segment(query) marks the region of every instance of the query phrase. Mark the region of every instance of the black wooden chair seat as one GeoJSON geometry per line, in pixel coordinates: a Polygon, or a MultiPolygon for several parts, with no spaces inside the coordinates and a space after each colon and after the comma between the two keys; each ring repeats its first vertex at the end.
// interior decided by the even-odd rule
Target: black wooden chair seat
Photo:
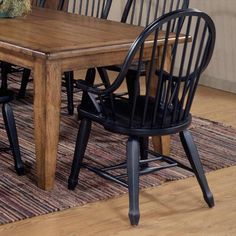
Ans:
{"type": "MultiPolygon", "coordinates": [[[[164,125],[162,119],[164,110],[161,106],[157,112],[158,114],[155,122],[153,125],[153,112],[155,104],[154,98],[150,97],[148,102],[147,115],[145,121],[145,125],[142,125],[142,121],[145,102],[146,97],[141,95],[137,97],[137,102],[139,105],[136,111],[132,122],[132,126],[130,126],[130,113],[132,109],[133,103],[127,98],[114,95],[112,100],[114,109],[110,106],[111,100],[108,96],[103,98],[103,103],[106,108],[101,114],[100,109],[96,109],[96,107],[100,107],[99,103],[94,105],[94,98],[93,102],[88,94],[85,103],[85,100],[81,105],[79,111],[79,117],[89,116],[93,120],[103,125],[106,130],[107,130],[125,135],[150,136],[154,136],[165,135],[175,133],[186,128],[190,125],[191,121],[191,113],[185,119],[178,122],[173,122],[173,128],[171,125],[171,120],[173,116],[173,109],[170,107],[167,112],[164,125]],[[115,110],[115,117],[113,114],[115,110]]],[[[177,117],[181,111],[182,115],[184,112],[182,109],[176,113],[177,117]]]]}

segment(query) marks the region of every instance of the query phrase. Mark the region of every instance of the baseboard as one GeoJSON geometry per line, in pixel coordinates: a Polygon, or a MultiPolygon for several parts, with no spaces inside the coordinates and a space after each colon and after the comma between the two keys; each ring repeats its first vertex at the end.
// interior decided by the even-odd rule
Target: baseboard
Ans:
{"type": "Polygon", "coordinates": [[[214,88],[222,90],[229,92],[234,93],[236,94],[236,81],[228,81],[220,79],[215,78],[207,75],[203,75],[200,81],[200,84],[203,85],[214,88]]]}

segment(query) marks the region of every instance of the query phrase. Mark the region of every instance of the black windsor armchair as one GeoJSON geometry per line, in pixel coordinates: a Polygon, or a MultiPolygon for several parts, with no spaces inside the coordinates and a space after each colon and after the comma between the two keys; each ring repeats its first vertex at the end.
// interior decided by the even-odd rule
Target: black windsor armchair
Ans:
{"type": "MultiPolygon", "coordinates": [[[[141,26],[145,27],[159,17],[175,10],[182,9],[187,9],[189,5],[189,0],[128,0],[126,3],[123,14],[122,15],[121,22],[134,25],[141,26]]],[[[135,82],[134,84],[137,68],[137,63],[133,63],[129,69],[126,75],[127,93],[132,100],[135,87],[135,82]]],[[[105,84],[108,86],[110,83],[110,79],[108,75],[107,71],[112,71],[119,72],[121,69],[121,65],[114,65],[106,67],[100,68],[99,67],[98,71],[103,82],[105,84]]],[[[142,148],[141,151],[148,145],[149,139],[141,137],[140,140],[140,144],[142,148]]],[[[140,75],[142,76],[146,76],[146,69],[149,65],[146,63],[141,64],[140,75]]],[[[176,33],[177,27],[174,23],[170,31],[176,33]]],[[[140,84],[137,85],[138,93],[140,90],[140,84]]],[[[94,80],[90,78],[89,82],[93,83],[94,80]]],[[[179,24],[178,27],[182,27],[179,24]]]]}
{"type": "Polygon", "coordinates": [[[79,81],[78,85],[83,91],[83,96],[79,111],[81,121],[78,133],[73,161],[67,187],[72,190],[78,185],[78,176],[82,166],[107,179],[112,180],[127,187],[129,191],[129,217],[132,225],[137,225],[140,217],[139,208],[139,176],[168,168],[181,167],[194,173],[200,186],[205,200],[209,207],[215,206],[213,196],[209,188],[195,143],[188,128],[191,123],[191,115],[190,110],[201,74],[206,68],[209,63],[213,53],[215,41],[215,30],[214,23],[208,15],[195,9],[188,9],[174,11],[159,18],[145,28],[138,38],[133,43],[115,81],[108,86],[101,87],[90,84],[86,81],[79,81]],[[83,160],[91,129],[91,122],[99,123],[108,131],[128,136],[125,163],[99,169],[99,168],[86,164],[83,160]],[[142,146],[141,137],[168,135],[178,133],[191,167],[185,165],[168,156],[164,156],[142,146]],[[135,83],[134,91],[132,100],[117,93],[117,90],[121,85],[134,62],[137,62],[137,69],[134,77],[135,83]],[[172,41],[170,71],[164,71],[164,65],[171,39],[172,41]],[[146,79],[141,76],[141,66],[145,60],[151,61],[146,79]],[[127,174],[116,176],[109,171],[121,167],[127,167],[127,174]],[[154,96],[150,94],[152,77],[156,76],[156,91],[154,96]],[[160,67],[157,68],[156,60],[159,48],[163,48],[160,60],[160,67]],[[144,92],[140,93],[137,88],[139,84],[144,84],[144,92]],[[176,34],[171,33],[171,29],[175,24],[178,28],[176,34]],[[148,48],[151,49],[150,57],[146,58],[148,48]],[[163,162],[162,165],[153,165],[157,162],[163,162]],[[128,177],[127,183],[123,177],[128,177]],[[134,59],[138,57],[138,62],[134,59]]]}

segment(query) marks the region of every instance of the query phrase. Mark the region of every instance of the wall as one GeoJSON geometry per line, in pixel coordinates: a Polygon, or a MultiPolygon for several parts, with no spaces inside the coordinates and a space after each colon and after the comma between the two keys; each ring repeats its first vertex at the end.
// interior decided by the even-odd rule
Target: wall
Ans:
{"type": "MultiPolygon", "coordinates": [[[[236,54],[236,0],[190,0],[190,7],[197,8],[206,12],[212,17],[215,23],[217,32],[217,37],[215,51],[211,62],[209,66],[205,72],[201,80],[201,83],[208,86],[236,93],[236,61],[234,58],[236,54]]],[[[121,17],[122,11],[124,7],[126,0],[113,0],[113,3],[110,14],[109,19],[115,20],[119,21],[121,17]]]]}
{"type": "Polygon", "coordinates": [[[214,54],[211,62],[207,70],[204,74],[204,78],[202,80],[202,84],[203,84],[216,88],[236,93],[236,62],[235,58],[236,54],[236,0],[190,0],[191,4],[191,7],[195,7],[208,13],[213,19],[215,23],[217,36],[216,39],[216,45],[214,54]]]}
{"type": "MultiPolygon", "coordinates": [[[[217,37],[215,51],[211,62],[209,66],[205,72],[201,80],[201,84],[220,89],[236,93],[236,59],[233,57],[236,57],[236,0],[190,0],[190,7],[197,8],[206,12],[212,17],[215,23],[217,32],[217,37]]],[[[125,0],[114,0],[113,5],[111,10],[110,19],[119,20],[124,4],[125,0]]]]}

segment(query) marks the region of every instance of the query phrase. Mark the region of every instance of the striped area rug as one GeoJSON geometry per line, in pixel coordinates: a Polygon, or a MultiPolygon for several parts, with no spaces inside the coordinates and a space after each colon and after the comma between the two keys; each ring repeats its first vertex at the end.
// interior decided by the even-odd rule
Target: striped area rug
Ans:
{"type": "MultiPolygon", "coordinates": [[[[74,192],[67,190],[67,181],[70,169],[73,153],[77,131],[79,124],[75,116],[68,116],[66,110],[66,95],[62,93],[61,125],[60,132],[60,139],[56,175],[56,181],[55,188],[51,191],[46,192],[38,188],[35,183],[35,159],[33,137],[33,120],[32,97],[33,91],[31,85],[27,92],[27,97],[22,100],[13,100],[12,105],[14,110],[23,160],[27,168],[27,172],[25,176],[19,177],[14,173],[13,160],[11,153],[7,151],[0,153],[0,224],[4,224],[69,208],[82,205],[93,202],[119,196],[127,192],[127,189],[116,184],[103,179],[86,170],[82,169],[80,177],[80,183],[74,192]]],[[[191,129],[194,138],[198,147],[199,151],[205,171],[207,172],[222,168],[231,166],[236,164],[236,129],[229,127],[210,121],[199,118],[194,118],[191,129]]],[[[125,160],[125,145],[127,137],[109,133],[103,130],[103,128],[97,125],[93,125],[91,134],[86,154],[87,161],[99,166],[120,162],[125,160]]],[[[193,174],[177,167],[175,168],[161,171],[157,173],[141,177],[140,188],[145,188],[157,186],[167,181],[173,181],[191,176],[193,174]]],[[[172,137],[171,150],[172,156],[186,164],[188,164],[177,135],[172,137]]],[[[0,147],[4,147],[8,145],[6,134],[3,124],[2,117],[0,117],[0,147]]],[[[11,89],[18,91],[19,86],[16,76],[9,81],[11,89]]],[[[79,97],[75,93],[75,101],[79,102],[79,97]]]]}

